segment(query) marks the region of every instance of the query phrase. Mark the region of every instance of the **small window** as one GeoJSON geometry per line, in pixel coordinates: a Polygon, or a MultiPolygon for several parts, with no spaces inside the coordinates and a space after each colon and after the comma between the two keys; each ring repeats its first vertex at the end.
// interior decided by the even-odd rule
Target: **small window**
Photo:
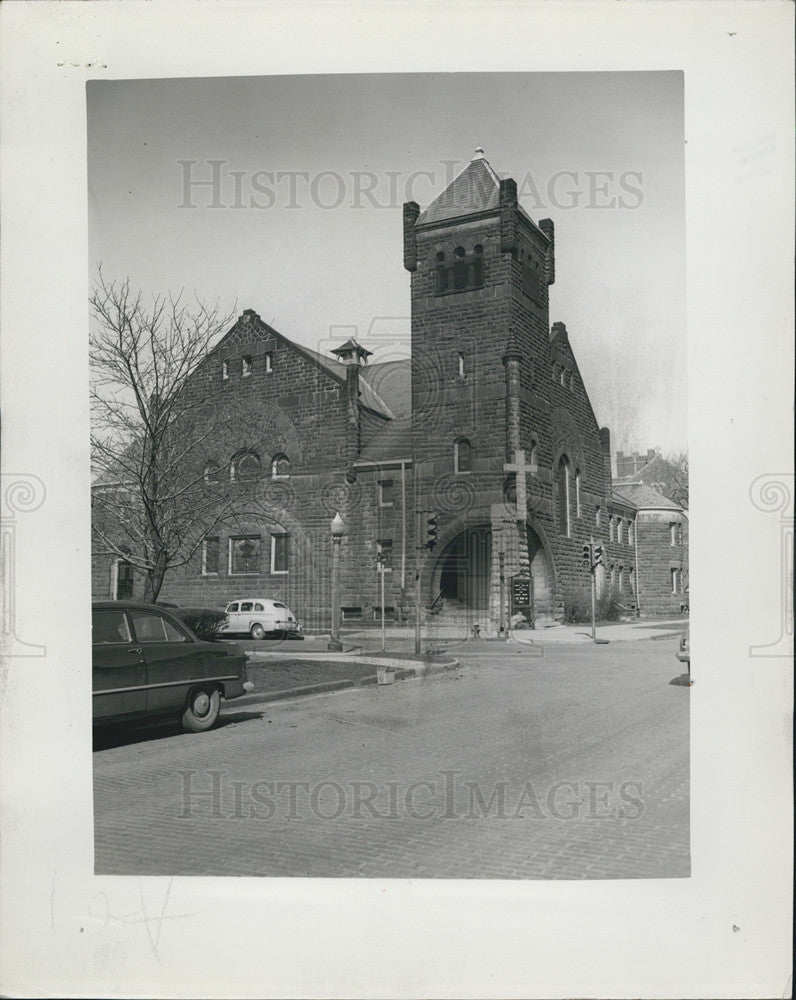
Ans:
{"type": "Polygon", "coordinates": [[[600,507],[598,506],[595,513],[595,524],[598,528],[601,526],[602,512],[600,507]]]}
{"type": "Polygon", "coordinates": [[[237,602],[230,604],[227,608],[227,613],[237,613],[239,609],[239,605],[237,602]]]}
{"type": "Polygon", "coordinates": [[[265,373],[273,373],[273,352],[266,352],[264,356],[265,368],[265,373]]]}
{"type": "Polygon", "coordinates": [[[670,546],[675,546],[677,543],[677,523],[670,523],[670,546]]]}
{"type": "Polygon", "coordinates": [[[272,458],[271,465],[271,479],[284,479],[289,478],[290,472],[290,462],[288,457],[282,453],[278,453],[272,458]]]}
{"type": "Polygon", "coordinates": [[[377,541],[377,556],[379,560],[384,566],[385,572],[392,572],[393,547],[393,543],[392,539],[381,539],[377,541]]]}
{"type": "Polygon", "coordinates": [[[131,637],[124,612],[113,610],[95,611],[92,615],[92,642],[105,644],[122,643],[130,643],[131,637]]]}
{"type": "Polygon", "coordinates": [[[624,592],[624,567],[620,565],[618,571],[618,588],[620,592],[624,592]]]}
{"type": "Polygon", "coordinates": [[[631,547],[635,545],[635,527],[634,522],[630,521],[628,525],[628,543],[631,547]]]}
{"type": "Polygon", "coordinates": [[[582,515],[581,502],[581,474],[579,469],[576,469],[575,476],[575,495],[576,517],[580,519],[582,515]]]}
{"type": "Polygon", "coordinates": [[[220,539],[214,536],[209,536],[203,540],[202,557],[202,575],[218,575],[219,571],[220,539]]]}
{"type": "Polygon", "coordinates": [[[609,532],[609,541],[613,542],[615,537],[615,525],[613,516],[609,516],[608,522],[609,532]]]}
{"type": "Polygon", "coordinates": [[[258,602],[255,602],[253,608],[254,611],[264,611],[265,609],[263,604],[258,602]]]}
{"type": "Polygon", "coordinates": [[[246,536],[229,539],[229,573],[238,575],[249,574],[256,574],[260,572],[260,550],[261,540],[259,536],[246,536]]]}
{"type": "Polygon", "coordinates": [[[671,572],[671,594],[678,594],[679,570],[676,568],[672,568],[670,572],[671,572]]]}
{"type": "Polygon", "coordinates": [[[248,377],[252,375],[253,365],[253,361],[251,356],[244,356],[242,359],[242,377],[248,377]]]}
{"type": "Polygon", "coordinates": [[[458,369],[457,373],[459,378],[464,378],[466,373],[465,366],[465,358],[463,353],[459,352],[457,361],[458,363],[458,369]]]}
{"type": "Polygon", "coordinates": [[[225,360],[226,361],[222,361],[221,370],[221,376],[223,380],[229,380],[229,361],[225,360]]]}
{"type": "Polygon", "coordinates": [[[394,480],[379,480],[378,485],[379,507],[391,507],[394,503],[394,480]]]}
{"type": "Polygon", "coordinates": [[[287,610],[287,606],[282,603],[274,601],[272,604],[273,608],[284,610],[287,610]]]}
{"type": "Polygon", "coordinates": [[[621,518],[617,519],[616,526],[616,539],[617,543],[622,543],[623,527],[623,522],[621,518]]]}
{"type": "Polygon", "coordinates": [[[137,641],[143,643],[173,641],[185,642],[187,637],[159,615],[146,612],[132,611],[131,616],[137,641]]]}
{"type": "Polygon", "coordinates": [[[253,609],[253,602],[242,602],[240,605],[240,612],[251,612],[253,609]]]}
{"type": "Polygon", "coordinates": [[[566,382],[567,375],[566,371],[563,367],[560,371],[559,380],[561,385],[564,386],[566,382]]]}
{"type": "Polygon", "coordinates": [[[472,447],[469,439],[461,438],[454,443],[454,469],[455,473],[468,473],[472,471],[472,447]]]}
{"type": "Polygon", "coordinates": [[[231,479],[242,481],[256,479],[260,473],[260,461],[258,456],[252,452],[247,452],[237,457],[231,467],[231,479]]]}
{"type": "Polygon", "coordinates": [[[180,630],[171,622],[166,619],[163,619],[163,624],[165,629],[167,642],[184,642],[188,641],[188,636],[180,630]]]}
{"type": "Polygon", "coordinates": [[[288,572],[288,544],[289,536],[286,534],[280,534],[271,536],[271,574],[282,574],[288,572]]]}

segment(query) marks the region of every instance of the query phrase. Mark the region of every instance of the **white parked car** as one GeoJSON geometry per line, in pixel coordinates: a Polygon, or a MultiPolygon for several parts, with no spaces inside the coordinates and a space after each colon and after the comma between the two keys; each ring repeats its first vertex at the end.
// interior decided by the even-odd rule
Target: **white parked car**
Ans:
{"type": "Polygon", "coordinates": [[[291,611],[285,604],[272,599],[260,598],[239,599],[228,604],[225,610],[228,617],[228,623],[222,630],[222,634],[246,634],[255,639],[261,639],[267,634],[288,638],[303,638],[300,625],[291,611]]]}

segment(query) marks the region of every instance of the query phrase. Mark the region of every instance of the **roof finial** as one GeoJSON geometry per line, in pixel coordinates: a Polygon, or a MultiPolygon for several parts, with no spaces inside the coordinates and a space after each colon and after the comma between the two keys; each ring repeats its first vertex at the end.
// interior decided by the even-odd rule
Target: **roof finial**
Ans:
{"type": "Polygon", "coordinates": [[[475,149],[475,159],[479,159],[484,158],[484,148],[480,146],[475,149]]]}

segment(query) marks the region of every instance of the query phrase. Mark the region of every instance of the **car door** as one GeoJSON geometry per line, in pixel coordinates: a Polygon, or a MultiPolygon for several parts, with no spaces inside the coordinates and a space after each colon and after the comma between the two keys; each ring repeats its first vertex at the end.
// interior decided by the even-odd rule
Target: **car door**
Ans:
{"type": "Polygon", "coordinates": [[[238,617],[238,624],[236,631],[242,634],[250,631],[252,625],[256,619],[253,614],[254,605],[254,601],[242,601],[240,604],[240,613],[238,617]]]}
{"type": "Polygon", "coordinates": [[[240,631],[239,612],[239,602],[234,602],[227,605],[226,612],[228,620],[227,625],[222,631],[233,634],[240,631]]]}
{"type": "Polygon", "coordinates": [[[99,720],[146,711],[146,666],[141,646],[134,641],[125,611],[121,609],[93,609],[92,614],[92,646],[93,718],[99,720]]]}
{"type": "Polygon", "coordinates": [[[175,621],[163,614],[155,611],[134,609],[129,612],[134,633],[143,653],[146,670],[147,692],[147,711],[156,713],[178,711],[183,707],[188,690],[196,680],[201,680],[206,674],[202,649],[203,644],[197,642],[175,621]]]}

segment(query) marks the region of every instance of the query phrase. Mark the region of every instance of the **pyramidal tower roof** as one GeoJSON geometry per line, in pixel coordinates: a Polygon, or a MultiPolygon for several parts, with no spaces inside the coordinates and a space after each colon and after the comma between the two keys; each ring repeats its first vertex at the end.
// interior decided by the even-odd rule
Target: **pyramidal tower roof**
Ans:
{"type": "Polygon", "coordinates": [[[468,165],[418,217],[416,224],[420,225],[450,220],[486,211],[496,210],[499,206],[500,179],[486,159],[483,150],[479,147],[468,165]]]}

